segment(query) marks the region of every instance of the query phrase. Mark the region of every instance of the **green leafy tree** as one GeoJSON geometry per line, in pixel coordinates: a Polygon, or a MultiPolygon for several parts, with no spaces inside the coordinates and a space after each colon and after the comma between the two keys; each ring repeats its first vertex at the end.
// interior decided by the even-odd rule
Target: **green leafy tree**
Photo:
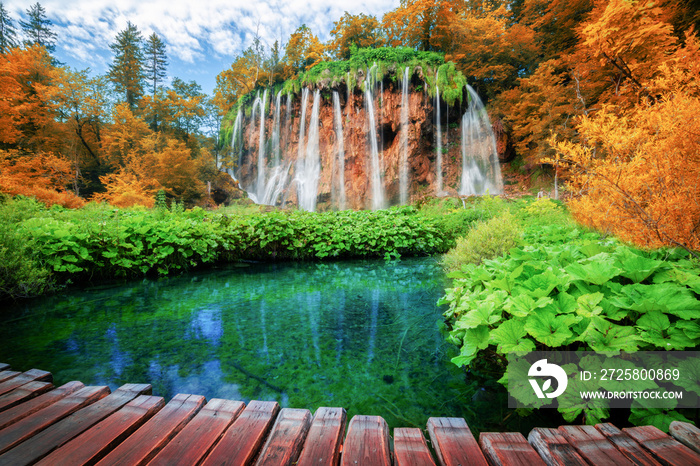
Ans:
{"type": "Polygon", "coordinates": [[[28,21],[24,21],[20,20],[20,24],[26,36],[25,45],[38,45],[43,47],[51,54],[55,52],[56,35],[51,29],[51,21],[46,18],[46,14],[44,8],[38,2],[26,10],[28,21]]]}
{"type": "Polygon", "coordinates": [[[145,45],[145,70],[146,78],[151,86],[152,96],[156,95],[158,85],[164,81],[168,64],[166,49],[166,45],[156,33],[152,33],[148,38],[145,45]]]}
{"type": "Polygon", "coordinates": [[[18,46],[16,31],[13,22],[1,1],[0,3],[0,53],[4,53],[11,48],[18,46]]]}
{"type": "Polygon", "coordinates": [[[139,98],[143,95],[144,82],[145,76],[144,69],[145,57],[142,49],[143,39],[141,34],[137,27],[129,21],[126,28],[117,34],[116,41],[109,46],[115,54],[114,62],[110,65],[109,76],[114,83],[118,92],[124,93],[126,102],[130,109],[134,109],[139,98]]]}
{"type": "Polygon", "coordinates": [[[150,126],[154,131],[158,131],[158,121],[159,117],[157,97],[158,85],[163,82],[166,76],[166,71],[168,63],[165,43],[160,39],[156,33],[152,33],[148,38],[146,42],[144,51],[145,55],[145,75],[151,89],[153,101],[151,107],[150,126]]]}

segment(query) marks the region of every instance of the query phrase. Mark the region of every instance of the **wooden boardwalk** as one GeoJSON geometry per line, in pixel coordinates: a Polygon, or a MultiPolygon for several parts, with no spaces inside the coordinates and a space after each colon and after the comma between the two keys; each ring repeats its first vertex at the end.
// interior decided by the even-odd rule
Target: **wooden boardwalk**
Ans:
{"type": "Polygon", "coordinates": [[[85,386],[77,381],[54,388],[51,373],[34,369],[23,373],[11,371],[6,364],[0,364],[0,465],[164,465],[399,465],[614,465],[700,465],[700,429],[686,423],[674,422],[668,435],[651,426],[619,429],[611,424],[532,429],[527,439],[520,433],[481,433],[477,441],[462,418],[429,418],[425,431],[417,428],[397,428],[391,433],[384,419],[377,416],[354,416],[348,424],[344,408],[320,408],[313,414],[307,409],[280,408],[276,402],[252,401],[246,406],[243,402],[218,399],[206,400],[203,396],[179,394],[166,403],[162,397],[151,396],[151,385],[127,384],[112,392],[105,386],[85,386]]]}

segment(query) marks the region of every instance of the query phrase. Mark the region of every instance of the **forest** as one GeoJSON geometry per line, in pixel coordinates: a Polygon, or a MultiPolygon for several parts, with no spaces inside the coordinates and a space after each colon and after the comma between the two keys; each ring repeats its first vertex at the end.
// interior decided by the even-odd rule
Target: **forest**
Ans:
{"type": "Polygon", "coordinates": [[[0,2],[0,168],[0,189],[4,194],[33,196],[49,205],[79,207],[90,201],[105,201],[115,206],[154,205],[156,192],[163,191],[169,201],[212,207],[211,190],[224,189],[231,183],[216,167],[217,156],[227,147],[219,132],[232,125],[232,109],[254,90],[292,80],[323,62],[348,59],[355,48],[400,47],[443,54],[485,99],[493,124],[503,130],[516,158],[511,164],[526,176],[543,169],[565,183],[572,211],[579,221],[645,246],[676,245],[696,250],[700,247],[700,210],[697,203],[699,170],[697,141],[700,51],[696,28],[700,19],[698,1],[607,1],[477,0],[455,1],[417,0],[405,2],[382,17],[346,13],[334,23],[328,42],[321,42],[309,27],[301,25],[285,42],[266,47],[258,36],[217,79],[213,96],[204,95],[196,82],[172,78],[166,86],[168,57],[165,44],[155,32],[145,39],[135,24],[128,23],[109,46],[115,54],[107,74],[100,76],[62,66],[52,55],[59,39],[39,2],[27,9],[27,21],[14,22],[0,2]]]}
{"type": "MultiPolygon", "coordinates": [[[[60,41],[39,2],[27,9],[26,20],[17,21],[0,5],[0,301],[40,295],[75,284],[170,275],[200,267],[243,262],[318,262],[335,260],[444,255],[439,262],[453,280],[441,300],[443,335],[458,353],[450,361],[478,377],[488,372],[494,386],[507,384],[506,355],[514,351],[548,350],[618,352],[692,350],[700,342],[698,258],[700,235],[700,0],[405,0],[381,17],[346,13],[336,20],[325,43],[306,24],[270,46],[258,35],[217,78],[213,95],[206,95],[196,82],[169,76],[167,45],[155,32],[147,37],[131,21],[112,41],[113,60],[104,76],[64,66],[54,55],[60,41]],[[405,64],[415,59],[444,72],[413,77],[414,100],[423,102],[448,72],[456,85],[441,94],[447,108],[462,97],[466,84],[481,96],[506,158],[507,183],[532,196],[426,196],[411,204],[388,208],[311,212],[253,204],[219,162],[227,157],[233,161],[235,124],[243,106],[265,113],[267,92],[305,93],[303,108],[311,100],[308,89],[324,75],[342,76],[353,66],[368,66],[374,59],[405,64]],[[534,189],[537,176],[548,181],[534,189]]],[[[628,420],[634,425],[653,424],[667,430],[672,420],[698,420],[697,410],[634,406],[628,420]]],[[[607,408],[577,404],[558,409],[567,422],[597,423],[612,416],[607,408]]],[[[697,398],[700,391],[695,381],[686,387],[697,398]]],[[[352,101],[348,74],[346,103],[352,101]]],[[[440,145],[429,156],[442,156],[440,145]]]]}

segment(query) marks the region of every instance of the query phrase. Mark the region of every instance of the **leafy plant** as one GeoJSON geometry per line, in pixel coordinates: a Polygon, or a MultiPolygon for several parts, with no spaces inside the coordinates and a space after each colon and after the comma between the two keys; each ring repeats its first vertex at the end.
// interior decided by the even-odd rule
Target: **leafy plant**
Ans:
{"type": "MultiPolygon", "coordinates": [[[[509,255],[483,261],[480,265],[468,264],[452,274],[454,285],[438,303],[448,305],[445,316],[449,330],[448,340],[461,347],[460,354],[451,361],[460,366],[477,366],[484,353],[502,358],[498,371],[505,372],[505,354],[517,351],[548,350],[587,350],[599,352],[670,350],[693,349],[700,343],[697,320],[700,310],[700,280],[697,266],[682,250],[640,251],[570,226],[554,225],[546,228],[532,228],[524,234],[526,245],[511,250],[509,255]]],[[[584,406],[574,409],[560,402],[559,410],[569,422],[582,414],[586,422],[598,422],[601,414],[584,406]]],[[[669,422],[682,416],[676,413],[651,418],[644,416],[644,408],[632,408],[630,421],[652,422],[661,428],[667,428],[669,422]]],[[[507,384],[507,376],[500,381],[507,384]]],[[[698,393],[698,387],[690,387],[698,393]]]]}

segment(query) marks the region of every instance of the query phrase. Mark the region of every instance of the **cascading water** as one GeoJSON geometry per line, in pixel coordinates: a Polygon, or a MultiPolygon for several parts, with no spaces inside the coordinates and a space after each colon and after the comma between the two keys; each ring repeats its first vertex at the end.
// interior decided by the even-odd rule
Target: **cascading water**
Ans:
{"type": "Polygon", "coordinates": [[[381,162],[378,144],[376,122],[374,108],[373,90],[374,84],[374,74],[378,65],[374,64],[368,71],[365,83],[365,103],[369,128],[370,157],[371,167],[370,180],[372,196],[372,209],[377,210],[385,207],[384,195],[384,191],[381,162]]]}
{"type": "Polygon", "coordinates": [[[334,114],[337,143],[337,196],[338,208],[343,211],[346,207],[345,174],[345,162],[344,141],[342,119],[342,113],[340,103],[339,95],[337,91],[333,91],[334,114]]]}
{"type": "MultiPolygon", "coordinates": [[[[441,123],[440,100],[440,92],[438,87],[436,84],[436,98],[435,102],[436,114],[436,195],[441,195],[443,188],[443,174],[442,151],[442,138],[441,123]]],[[[436,76],[436,83],[437,81],[437,74],[436,76]]]]}
{"type": "MultiPolygon", "coordinates": [[[[238,143],[238,150],[237,167],[240,167],[242,162],[243,147],[243,143],[242,139],[243,135],[242,131],[243,121],[243,117],[242,112],[239,108],[235,121],[232,133],[231,147],[232,151],[232,158],[236,155],[236,143],[238,143]]],[[[235,171],[231,168],[227,166],[226,170],[234,181],[238,181],[235,175],[235,171]]],[[[221,169],[221,166],[217,167],[221,169]]]]}
{"type": "Polygon", "coordinates": [[[462,162],[462,175],[460,191],[460,195],[502,194],[503,190],[503,185],[495,138],[489,118],[481,99],[471,86],[466,85],[468,96],[468,107],[462,118],[462,140],[461,144],[462,162]]]}
{"type": "Polygon", "coordinates": [[[320,92],[317,88],[314,93],[312,112],[309,126],[309,130],[305,152],[303,149],[303,136],[305,117],[306,102],[308,99],[308,89],[304,89],[302,100],[303,100],[302,119],[300,128],[299,147],[295,179],[297,183],[298,204],[301,209],[309,211],[314,211],[316,206],[320,173],[319,132],[319,118],[320,92]]]}
{"type": "Polygon", "coordinates": [[[266,170],[265,157],[265,108],[267,97],[267,90],[265,88],[262,99],[255,99],[254,108],[256,103],[260,106],[260,122],[258,144],[257,181],[256,188],[256,203],[260,203],[265,204],[265,174],[266,170]]]}
{"type": "Polygon", "coordinates": [[[400,201],[401,205],[407,205],[409,196],[408,189],[408,137],[409,115],[409,104],[408,93],[410,81],[409,76],[409,67],[405,67],[403,75],[402,84],[401,111],[401,152],[399,169],[400,201]]]}

